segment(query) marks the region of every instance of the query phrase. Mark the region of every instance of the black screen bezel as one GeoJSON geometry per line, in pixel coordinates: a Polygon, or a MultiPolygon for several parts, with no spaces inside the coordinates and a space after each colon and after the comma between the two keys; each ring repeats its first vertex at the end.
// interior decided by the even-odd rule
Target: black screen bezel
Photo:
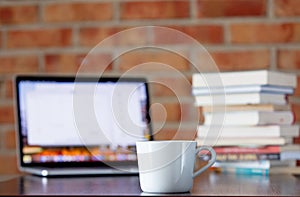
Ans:
{"type": "Polygon", "coordinates": [[[28,163],[24,163],[22,159],[24,155],[22,150],[24,146],[22,138],[21,122],[20,107],[20,97],[19,86],[20,82],[25,81],[30,81],[61,82],[141,82],[145,84],[147,98],[146,99],[146,117],[148,125],[150,139],[148,140],[153,140],[153,135],[151,119],[150,110],[150,100],[148,83],[146,77],[132,77],[110,76],[103,76],[99,77],[93,76],[68,76],[46,75],[17,75],[14,80],[15,84],[14,86],[15,90],[15,105],[17,132],[17,147],[18,161],[20,166],[23,167],[73,167],[105,167],[123,165],[121,166],[127,165],[131,166],[133,165],[137,165],[137,161],[116,161],[112,162],[104,161],[82,162],[60,162],[28,163]]]}

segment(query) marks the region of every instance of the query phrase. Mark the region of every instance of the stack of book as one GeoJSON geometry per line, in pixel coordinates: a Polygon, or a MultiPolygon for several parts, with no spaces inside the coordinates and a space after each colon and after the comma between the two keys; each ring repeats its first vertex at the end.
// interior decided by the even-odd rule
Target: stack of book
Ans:
{"type": "Polygon", "coordinates": [[[229,172],[258,174],[267,174],[283,168],[296,166],[296,160],[300,159],[300,146],[293,143],[293,138],[299,136],[299,125],[295,125],[295,118],[288,101],[287,96],[293,94],[297,83],[297,76],[293,74],[276,71],[264,70],[256,70],[252,71],[244,71],[213,73],[198,73],[193,75],[192,82],[192,93],[195,97],[195,105],[201,109],[205,121],[199,125],[196,139],[199,145],[209,145],[213,146],[217,154],[217,161],[213,167],[224,172],[229,172]]]}

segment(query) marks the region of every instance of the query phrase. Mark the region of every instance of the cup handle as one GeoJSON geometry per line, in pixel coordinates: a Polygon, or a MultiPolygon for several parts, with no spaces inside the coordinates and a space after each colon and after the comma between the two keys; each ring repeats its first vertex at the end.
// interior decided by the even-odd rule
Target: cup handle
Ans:
{"type": "Polygon", "coordinates": [[[209,151],[211,154],[211,158],[206,165],[202,167],[202,168],[195,172],[194,171],[193,178],[194,178],[199,175],[204,171],[214,164],[214,163],[216,159],[216,154],[213,148],[208,146],[202,146],[196,149],[196,157],[197,155],[200,151],[205,150],[209,151]]]}

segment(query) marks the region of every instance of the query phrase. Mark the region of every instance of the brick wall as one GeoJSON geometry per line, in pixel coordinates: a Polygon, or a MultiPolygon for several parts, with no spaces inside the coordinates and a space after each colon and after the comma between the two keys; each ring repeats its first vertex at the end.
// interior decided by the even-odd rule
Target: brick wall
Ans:
{"type": "MultiPolygon", "coordinates": [[[[57,73],[72,74],[76,73],[84,56],[97,44],[104,39],[122,30],[145,25],[153,25],[171,27],[187,34],[203,44],[213,57],[221,71],[261,69],[271,69],[300,74],[300,0],[196,0],[174,1],[168,0],[142,1],[130,0],[100,1],[89,0],[37,1],[33,0],[13,1],[0,1],[0,139],[0,174],[5,174],[18,172],[16,165],[14,114],[12,83],[12,77],[18,73],[57,73]]],[[[189,122],[197,115],[192,104],[189,87],[182,85],[180,78],[165,71],[158,65],[141,70],[141,74],[146,75],[152,80],[157,80],[172,85],[178,95],[183,98],[182,105],[179,104],[173,92],[165,86],[156,84],[150,88],[153,96],[152,103],[161,103],[153,106],[152,113],[158,128],[165,119],[166,123],[157,134],[157,138],[165,139],[175,135],[174,130],[178,125],[178,121],[183,121],[183,130],[175,136],[179,138],[192,139],[196,133],[189,126],[189,122]]],[[[120,74],[138,64],[150,61],[158,61],[171,66],[183,73],[189,81],[194,71],[189,62],[184,59],[167,52],[158,53],[150,50],[139,50],[126,54],[115,61],[106,69],[106,73],[120,74]]],[[[123,45],[135,43],[142,44],[153,31],[138,33],[121,41],[123,45]]],[[[289,98],[296,116],[296,120],[300,123],[300,81],[295,95],[289,98]]],[[[109,57],[114,54],[114,49],[103,51],[102,58],[109,57]]],[[[86,73],[94,73],[97,67],[89,67],[86,73]]],[[[163,44],[167,42],[168,34],[164,38],[156,41],[163,44]]],[[[300,143],[300,138],[296,138],[295,142],[300,143]]],[[[169,45],[170,49],[177,46],[169,45]]]]}

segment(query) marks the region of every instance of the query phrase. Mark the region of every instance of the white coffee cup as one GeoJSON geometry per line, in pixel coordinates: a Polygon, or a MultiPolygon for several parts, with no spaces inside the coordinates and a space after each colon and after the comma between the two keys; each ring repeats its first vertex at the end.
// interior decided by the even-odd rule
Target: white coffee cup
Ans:
{"type": "Polygon", "coordinates": [[[199,175],[213,164],[216,159],[216,152],[210,147],[203,146],[196,149],[197,141],[177,140],[167,140],[165,141],[148,141],[136,142],[138,162],[140,185],[143,192],[158,193],[178,193],[190,191],[193,185],[193,178],[199,175]],[[196,155],[203,150],[209,151],[211,155],[211,158],[205,166],[195,172],[194,171],[195,161],[196,155]]]}

